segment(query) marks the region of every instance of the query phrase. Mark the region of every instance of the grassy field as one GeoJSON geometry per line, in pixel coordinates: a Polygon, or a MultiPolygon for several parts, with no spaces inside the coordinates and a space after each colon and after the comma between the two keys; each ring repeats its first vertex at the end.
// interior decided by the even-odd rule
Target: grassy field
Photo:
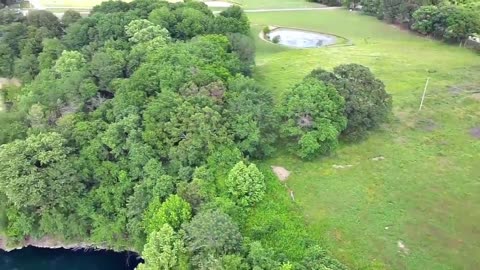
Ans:
{"type": "Polygon", "coordinates": [[[287,89],[299,81],[314,68],[321,67],[328,69],[343,63],[358,63],[368,66],[386,85],[394,100],[394,114],[390,123],[361,143],[342,146],[334,155],[309,162],[304,162],[287,153],[279,152],[263,165],[281,165],[293,172],[287,183],[294,190],[297,202],[302,208],[312,236],[317,238],[332,251],[335,256],[355,269],[477,269],[480,262],[480,195],[480,140],[470,134],[470,129],[480,126],[480,100],[470,92],[480,90],[480,56],[470,51],[421,37],[383,23],[371,17],[354,14],[341,10],[300,12],[249,14],[255,36],[266,25],[290,26],[340,35],[351,40],[355,46],[303,50],[289,49],[257,39],[257,62],[256,79],[272,90],[278,102],[287,89]],[[417,111],[427,76],[431,78],[423,110],[417,111]],[[335,170],[332,165],[353,165],[349,168],[335,170]],[[383,156],[385,160],[375,161],[371,158],[383,156]]]}

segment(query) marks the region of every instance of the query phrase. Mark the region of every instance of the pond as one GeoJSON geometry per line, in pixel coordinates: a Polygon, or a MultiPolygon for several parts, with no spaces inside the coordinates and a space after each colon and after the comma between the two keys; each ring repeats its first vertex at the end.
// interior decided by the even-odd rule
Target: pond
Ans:
{"type": "Polygon", "coordinates": [[[0,251],[0,269],[3,270],[89,270],[133,270],[140,262],[136,253],[128,252],[123,252],[84,250],[49,249],[41,248],[28,247],[19,250],[15,250],[10,252],[0,251]]]}
{"type": "Polygon", "coordinates": [[[337,43],[337,37],[331,35],[320,33],[301,30],[284,28],[277,28],[270,31],[266,38],[270,41],[279,44],[291,47],[302,48],[313,48],[331,45],[337,43]]]}

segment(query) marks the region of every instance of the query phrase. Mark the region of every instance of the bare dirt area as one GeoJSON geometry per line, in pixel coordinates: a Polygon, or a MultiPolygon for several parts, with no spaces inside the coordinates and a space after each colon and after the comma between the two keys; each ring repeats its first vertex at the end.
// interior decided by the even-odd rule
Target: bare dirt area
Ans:
{"type": "Polygon", "coordinates": [[[477,139],[480,139],[480,126],[476,127],[475,127],[470,130],[470,132],[471,136],[472,136],[477,139]]]}
{"type": "Polygon", "coordinates": [[[471,95],[471,99],[472,98],[475,100],[480,101],[480,93],[475,93],[471,95]]]}
{"type": "Polygon", "coordinates": [[[416,128],[429,132],[431,132],[437,129],[438,127],[437,123],[432,119],[421,119],[416,122],[416,128]]]}
{"type": "Polygon", "coordinates": [[[453,95],[459,95],[464,93],[471,94],[475,94],[480,93],[480,86],[476,84],[464,84],[460,85],[454,85],[449,87],[449,92],[453,95]]]}
{"type": "Polygon", "coordinates": [[[287,179],[290,175],[291,174],[290,171],[289,171],[283,167],[277,166],[271,166],[271,167],[273,171],[279,179],[279,180],[283,182],[287,180],[287,179]]]}

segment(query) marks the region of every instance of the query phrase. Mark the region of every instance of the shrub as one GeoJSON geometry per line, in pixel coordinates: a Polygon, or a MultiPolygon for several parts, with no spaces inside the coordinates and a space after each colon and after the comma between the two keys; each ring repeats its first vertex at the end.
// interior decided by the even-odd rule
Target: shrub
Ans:
{"type": "Polygon", "coordinates": [[[294,87],[287,95],[282,105],[281,114],[284,123],[281,129],[282,136],[289,141],[291,150],[300,157],[308,159],[312,158],[320,154],[326,154],[335,149],[338,144],[338,137],[340,133],[346,126],[346,119],[344,115],[345,104],[344,100],[332,85],[327,85],[321,81],[311,78],[306,78],[303,82],[294,87]]]}
{"type": "Polygon", "coordinates": [[[273,43],[278,44],[279,43],[281,38],[280,37],[278,34],[277,36],[275,36],[272,40],[273,43]]]}
{"type": "Polygon", "coordinates": [[[263,29],[263,32],[266,37],[271,31],[269,26],[265,26],[263,29]]]}
{"type": "Polygon", "coordinates": [[[265,193],[265,185],[264,178],[263,174],[259,171],[255,164],[251,164],[247,167],[241,160],[233,167],[228,176],[226,183],[228,190],[234,201],[241,206],[251,206],[256,203],[261,201],[265,193]]]}
{"type": "Polygon", "coordinates": [[[183,223],[189,221],[191,214],[191,208],[188,202],[187,202],[177,195],[172,195],[163,203],[161,203],[157,200],[150,204],[146,214],[146,231],[149,233],[159,230],[165,224],[167,224],[177,231],[183,223]]]}
{"type": "Polygon", "coordinates": [[[342,133],[342,137],[348,141],[356,141],[362,139],[366,136],[368,131],[377,127],[386,120],[391,110],[392,103],[390,94],[386,93],[384,84],[374,76],[368,68],[364,66],[356,64],[348,64],[346,65],[341,65],[335,68],[333,73],[328,72],[320,69],[312,71],[310,76],[330,85],[333,85],[339,93],[345,100],[345,114],[347,118],[347,127],[342,133]]]}

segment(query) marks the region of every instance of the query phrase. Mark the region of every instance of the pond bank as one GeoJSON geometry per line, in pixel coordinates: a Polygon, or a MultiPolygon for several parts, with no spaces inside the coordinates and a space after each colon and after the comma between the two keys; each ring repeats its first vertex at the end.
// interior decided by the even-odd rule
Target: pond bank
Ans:
{"type": "MultiPolygon", "coordinates": [[[[37,239],[29,238],[22,242],[13,246],[7,246],[8,238],[0,234],[0,250],[7,251],[7,252],[22,249],[28,247],[33,247],[49,249],[57,249],[80,250],[80,249],[87,250],[105,250],[109,251],[114,249],[108,247],[104,245],[85,242],[76,242],[66,243],[60,240],[47,236],[37,239]]],[[[132,248],[126,250],[118,251],[121,252],[129,252],[140,253],[132,248]]]]}

